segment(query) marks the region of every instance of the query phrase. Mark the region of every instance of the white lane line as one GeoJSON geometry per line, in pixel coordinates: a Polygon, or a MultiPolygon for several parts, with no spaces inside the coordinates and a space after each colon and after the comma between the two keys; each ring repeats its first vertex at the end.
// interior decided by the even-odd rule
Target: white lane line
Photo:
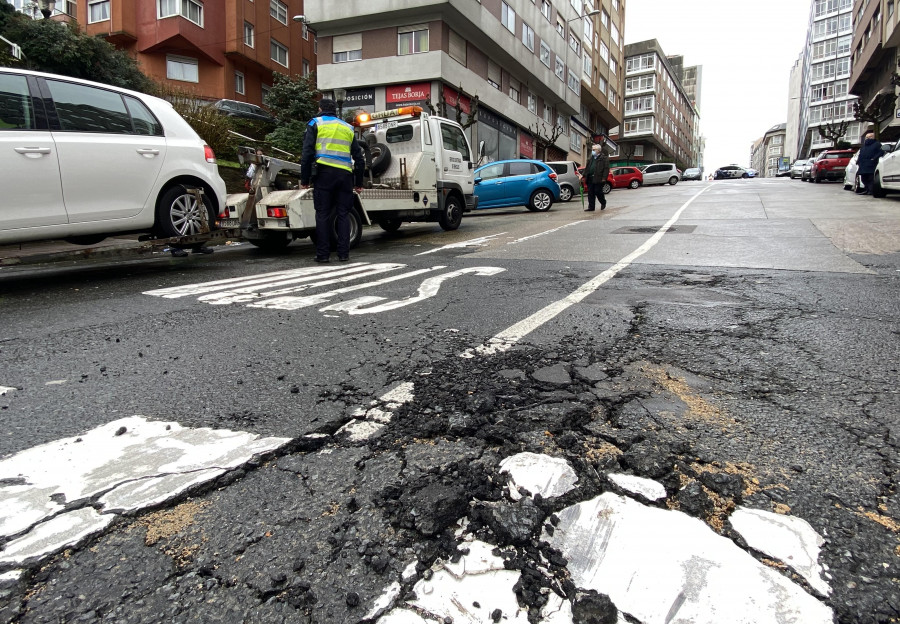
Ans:
{"type": "Polygon", "coordinates": [[[342,272],[353,267],[359,267],[364,263],[353,263],[345,266],[333,267],[310,267],[272,272],[268,273],[220,280],[145,291],[143,294],[168,298],[176,298],[228,289],[239,288],[284,279],[309,275],[320,275],[328,273],[342,272]]]}
{"type": "Polygon", "coordinates": [[[9,392],[16,390],[16,388],[14,387],[10,387],[0,386],[0,396],[5,395],[9,392]]]}
{"type": "Polygon", "coordinates": [[[316,305],[328,303],[331,297],[360,289],[372,287],[412,277],[433,271],[446,268],[445,264],[429,268],[417,270],[362,284],[355,285],[305,297],[285,296],[276,297],[253,303],[248,304],[247,307],[256,308],[289,310],[293,310],[316,305]]]}
{"type": "Polygon", "coordinates": [[[502,232],[497,234],[473,239],[456,243],[450,244],[434,249],[416,254],[418,256],[434,253],[445,250],[459,248],[483,246],[495,238],[506,234],[506,232],[502,232]]]}
{"type": "Polygon", "coordinates": [[[469,349],[462,353],[461,357],[472,358],[478,355],[487,355],[507,351],[523,338],[573,305],[580,302],[637,259],[655,246],[663,236],[677,221],[686,208],[709,187],[705,187],[685,202],[665,224],[643,244],[611,267],[589,281],[561,300],[550,304],[527,318],[515,324],[491,338],[488,342],[473,349],[469,349]]]}
{"type": "Polygon", "coordinates": [[[526,241],[540,237],[560,230],[570,226],[578,224],[588,222],[585,220],[580,220],[573,222],[536,234],[511,241],[506,245],[513,245],[521,242],[526,241]]]}

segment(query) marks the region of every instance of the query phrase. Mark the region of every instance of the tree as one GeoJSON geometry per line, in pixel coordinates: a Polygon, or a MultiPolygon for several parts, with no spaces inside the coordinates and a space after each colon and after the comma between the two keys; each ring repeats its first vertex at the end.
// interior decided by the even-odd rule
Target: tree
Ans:
{"type": "Polygon", "coordinates": [[[536,122],[533,127],[528,128],[534,138],[536,159],[543,160],[547,160],[547,148],[555,143],[563,133],[563,129],[559,124],[548,128],[545,122],[536,122]]]}
{"type": "Polygon", "coordinates": [[[140,71],[137,61],[127,53],[116,49],[113,45],[101,38],[90,36],[79,30],[76,24],[68,24],[45,19],[36,20],[17,12],[8,3],[0,3],[0,35],[20,45],[23,53],[23,60],[13,63],[8,55],[0,56],[0,64],[10,65],[85,79],[144,92],[152,92],[155,84],[140,71]]]}
{"type": "MultiPolygon", "coordinates": [[[[457,105],[455,109],[455,119],[463,129],[467,129],[473,125],[477,120],[477,114],[480,102],[479,96],[475,95],[470,100],[469,110],[467,113],[463,111],[461,106],[457,105]]],[[[447,117],[448,103],[445,97],[445,94],[442,88],[440,95],[439,101],[436,107],[431,103],[430,98],[426,100],[425,106],[432,115],[438,115],[443,117],[447,117]]],[[[458,89],[460,99],[463,92],[461,83],[458,89]]]]}
{"type": "Polygon", "coordinates": [[[276,72],[273,84],[264,99],[264,103],[279,121],[279,126],[266,136],[266,141],[279,149],[293,154],[296,159],[300,157],[307,124],[318,112],[318,98],[319,92],[316,88],[314,75],[292,77],[276,72]]]}
{"type": "Polygon", "coordinates": [[[836,121],[832,120],[826,123],[822,126],[818,126],[818,133],[824,138],[828,139],[832,143],[832,148],[836,147],[841,138],[845,135],[850,123],[848,120],[836,121]]]}
{"type": "MultiPolygon", "coordinates": [[[[857,120],[871,124],[873,125],[876,140],[880,138],[880,124],[894,114],[894,106],[898,96],[894,92],[888,93],[881,93],[876,96],[868,107],[860,107],[860,101],[856,100],[853,105],[854,109],[854,116],[857,120]]],[[[893,86],[900,80],[900,76],[894,72],[891,81],[893,86]]]]}

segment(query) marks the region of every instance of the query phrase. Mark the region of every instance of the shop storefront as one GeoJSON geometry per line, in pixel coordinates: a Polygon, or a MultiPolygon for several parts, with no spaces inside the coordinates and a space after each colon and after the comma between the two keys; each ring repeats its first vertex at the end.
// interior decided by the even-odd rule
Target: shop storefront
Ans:
{"type": "Polygon", "coordinates": [[[431,82],[418,83],[399,85],[394,85],[385,87],[385,100],[387,109],[394,109],[403,106],[412,105],[416,105],[425,107],[426,103],[431,100],[431,82]]]}

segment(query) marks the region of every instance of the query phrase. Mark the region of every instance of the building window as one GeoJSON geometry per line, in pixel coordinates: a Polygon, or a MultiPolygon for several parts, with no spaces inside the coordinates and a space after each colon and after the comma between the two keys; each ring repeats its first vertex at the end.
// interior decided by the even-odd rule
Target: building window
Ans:
{"type": "Polygon", "coordinates": [[[495,88],[499,90],[501,87],[501,71],[500,66],[492,61],[488,60],[488,74],[487,79],[489,83],[495,88]]]}
{"type": "Polygon", "coordinates": [[[427,27],[419,26],[413,27],[403,27],[398,30],[398,55],[405,55],[428,52],[429,50],[429,31],[427,27]]]}
{"type": "Polygon", "coordinates": [[[557,13],[556,26],[556,31],[561,37],[565,38],[565,20],[557,13]]]}
{"type": "Polygon", "coordinates": [[[608,29],[610,21],[610,17],[608,13],[604,8],[601,13],[601,24],[608,29]]]}
{"type": "Polygon", "coordinates": [[[245,81],[244,74],[236,71],[235,74],[235,92],[238,94],[245,95],[245,81]]]}
{"type": "Polygon", "coordinates": [[[550,67],[550,60],[551,54],[549,46],[543,42],[541,42],[540,47],[540,60],[545,66],[550,67]]]}
{"type": "Polygon", "coordinates": [[[302,38],[305,40],[309,40],[309,29],[307,24],[303,22],[302,27],[302,38]]]}
{"type": "Polygon", "coordinates": [[[619,31],[616,25],[613,23],[610,27],[611,38],[611,42],[615,44],[617,47],[621,48],[620,37],[619,31]]]}
{"type": "Polygon", "coordinates": [[[567,85],[569,89],[575,93],[580,95],[580,81],[575,73],[569,70],[567,78],[567,85]]]}
{"type": "Polygon", "coordinates": [[[467,57],[467,44],[465,39],[461,35],[450,29],[449,42],[449,56],[454,60],[466,67],[467,57]]]}
{"type": "Polygon", "coordinates": [[[339,63],[362,60],[362,37],[360,33],[334,36],[332,40],[332,46],[333,54],[332,63],[339,63]]]}
{"type": "Polygon", "coordinates": [[[534,52],[534,30],[527,24],[523,22],[522,37],[522,42],[530,51],[534,52]]]}
{"type": "Polygon", "coordinates": [[[609,66],[612,74],[615,75],[617,74],[617,63],[615,59],[610,57],[609,66]]]}
{"type": "Polygon", "coordinates": [[[516,80],[510,78],[509,85],[509,89],[508,94],[510,98],[517,103],[520,103],[520,83],[516,80]]]}
{"type": "Polygon", "coordinates": [[[506,2],[502,2],[501,18],[501,22],[510,32],[515,33],[515,12],[506,2]]]}
{"type": "Polygon", "coordinates": [[[555,65],[555,75],[561,80],[565,81],[565,66],[561,59],[557,57],[555,65]]]}
{"type": "Polygon", "coordinates": [[[541,14],[549,21],[551,20],[552,6],[549,0],[542,0],[541,7],[541,14]]]}
{"type": "Polygon", "coordinates": [[[599,54],[602,59],[608,64],[610,55],[609,49],[605,42],[601,41],[599,47],[599,54]]]}
{"type": "Polygon", "coordinates": [[[574,32],[570,31],[569,38],[569,47],[578,55],[580,55],[580,42],[578,38],[574,32]]]}
{"type": "Polygon", "coordinates": [[[287,5],[279,0],[270,0],[270,16],[276,19],[286,26],[288,22],[288,9],[287,5]]]}
{"type": "Polygon", "coordinates": [[[100,0],[98,1],[93,1],[88,3],[88,23],[92,23],[110,20],[110,0],[100,0]]]}
{"type": "Polygon", "coordinates": [[[570,135],[570,150],[577,153],[581,153],[583,146],[583,138],[580,134],[576,132],[572,132],[570,135]]]}
{"type": "Polygon", "coordinates": [[[593,67],[592,63],[591,56],[586,52],[583,57],[583,71],[585,76],[589,79],[592,73],[593,67]]]}
{"type": "Polygon", "coordinates": [[[199,82],[199,63],[197,59],[170,55],[166,57],[166,66],[167,70],[166,75],[168,79],[195,83],[199,82]]]}
{"type": "Polygon", "coordinates": [[[270,41],[270,58],[284,67],[288,67],[288,55],[289,49],[272,38],[270,41]]]}
{"type": "Polygon", "coordinates": [[[163,18],[177,16],[181,16],[202,27],[203,25],[203,5],[195,0],[158,0],[158,18],[163,18]]]}
{"type": "Polygon", "coordinates": [[[631,57],[626,60],[626,73],[631,73],[655,68],[655,53],[650,53],[637,56],[631,57]]]}
{"type": "Polygon", "coordinates": [[[537,100],[535,95],[529,92],[527,95],[527,108],[531,113],[536,115],[537,107],[537,100]]]}
{"type": "Polygon", "coordinates": [[[606,94],[607,90],[607,82],[603,77],[599,76],[597,78],[597,88],[601,93],[606,94]]]}
{"type": "Polygon", "coordinates": [[[642,145],[635,145],[634,148],[634,156],[637,157],[643,157],[644,153],[644,146],[642,145]]]}
{"type": "Polygon", "coordinates": [[[309,75],[311,70],[310,60],[304,59],[302,61],[302,76],[305,77],[309,75]]]}
{"type": "Polygon", "coordinates": [[[255,35],[254,26],[248,22],[244,22],[244,44],[251,48],[255,47],[255,35]]]}
{"type": "Polygon", "coordinates": [[[266,105],[266,100],[269,94],[271,88],[270,85],[262,84],[261,87],[262,102],[266,105]]]}
{"type": "Polygon", "coordinates": [[[552,119],[552,108],[548,105],[544,105],[543,114],[543,119],[545,123],[550,124],[552,119]]]}
{"type": "Polygon", "coordinates": [[[619,0],[612,0],[612,9],[617,12],[619,11],[619,0]]]}

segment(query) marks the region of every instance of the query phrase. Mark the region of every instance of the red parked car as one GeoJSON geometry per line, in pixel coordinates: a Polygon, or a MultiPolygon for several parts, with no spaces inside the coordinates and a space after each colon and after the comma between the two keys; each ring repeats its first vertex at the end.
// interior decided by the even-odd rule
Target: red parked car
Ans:
{"type": "MultiPolygon", "coordinates": [[[[609,194],[613,188],[628,188],[635,189],[643,184],[643,174],[637,167],[629,166],[624,166],[620,167],[611,167],[606,183],[603,188],[603,194],[609,194]]],[[[585,193],[587,193],[587,186],[583,177],[582,179],[582,186],[585,193]]],[[[577,169],[579,174],[583,174],[584,166],[577,169]]]]}
{"type": "Polygon", "coordinates": [[[854,154],[854,150],[826,150],[820,154],[812,163],[808,179],[808,181],[818,183],[825,179],[832,180],[844,180],[846,168],[854,154]]]}
{"type": "MultiPolygon", "coordinates": [[[[603,189],[604,194],[608,194],[611,189],[614,181],[613,169],[611,168],[607,178],[607,182],[603,189]]],[[[584,168],[583,166],[578,168],[577,170],[581,178],[582,189],[585,195],[587,194],[587,185],[586,181],[583,176],[584,168]]]]}

